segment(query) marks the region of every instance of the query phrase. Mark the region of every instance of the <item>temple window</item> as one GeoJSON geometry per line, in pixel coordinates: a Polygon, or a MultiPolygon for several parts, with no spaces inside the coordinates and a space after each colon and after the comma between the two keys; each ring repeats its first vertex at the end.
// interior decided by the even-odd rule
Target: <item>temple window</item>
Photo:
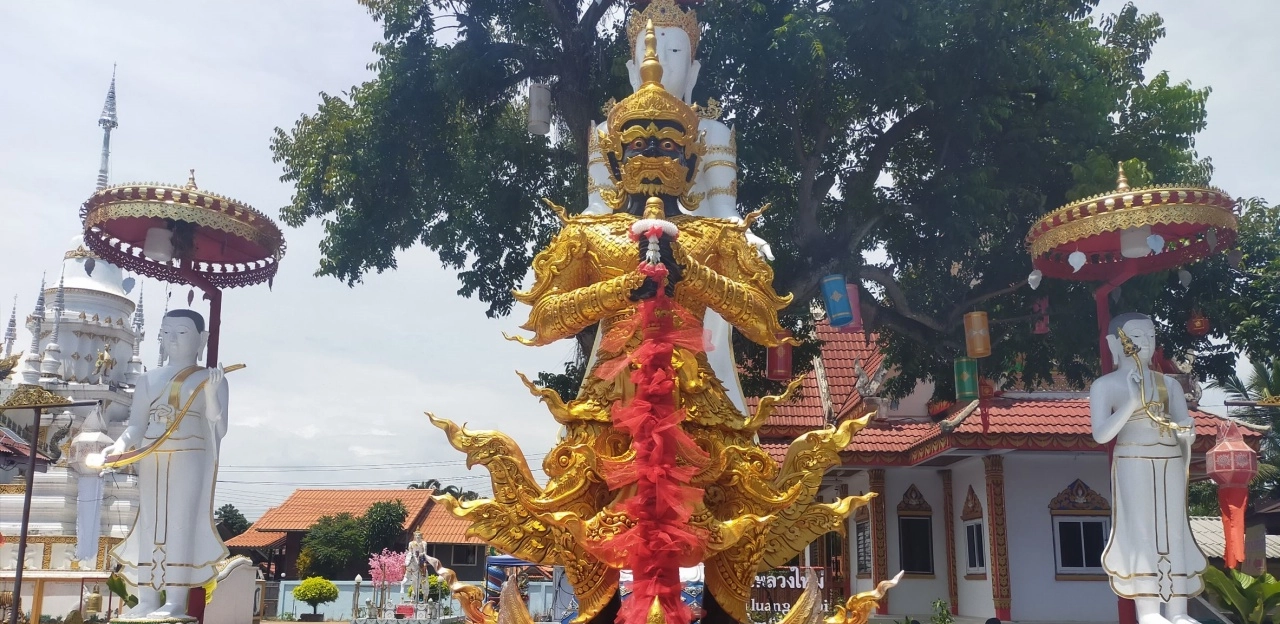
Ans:
{"type": "Polygon", "coordinates": [[[903,499],[897,507],[900,543],[900,568],[909,575],[934,575],[932,532],[932,510],[916,486],[912,484],[905,493],[903,499]]]}
{"type": "Polygon", "coordinates": [[[860,577],[870,577],[872,573],[872,554],[871,525],[869,515],[865,506],[860,508],[855,516],[856,574],[860,577]]]}
{"type": "Polygon", "coordinates": [[[961,517],[965,533],[965,551],[966,577],[985,578],[986,568],[986,547],[984,537],[983,512],[980,501],[971,485],[967,493],[962,510],[961,517]]]}
{"type": "Polygon", "coordinates": [[[1101,560],[1110,529],[1110,506],[1107,500],[1078,478],[1056,496],[1049,505],[1054,530],[1056,573],[1069,577],[1073,575],[1094,577],[1104,573],[1101,560]]]}

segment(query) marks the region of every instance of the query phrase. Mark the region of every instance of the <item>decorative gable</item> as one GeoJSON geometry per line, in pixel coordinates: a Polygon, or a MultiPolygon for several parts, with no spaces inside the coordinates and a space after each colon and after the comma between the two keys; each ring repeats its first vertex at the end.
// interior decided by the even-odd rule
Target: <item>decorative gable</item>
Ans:
{"type": "Polygon", "coordinates": [[[1052,514],[1059,515],[1105,515],[1110,513],[1111,509],[1107,499],[1092,489],[1081,480],[1077,479],[1066,488],[1055,496],[1049,504],[1049,508],[1052,514]]]}
{"type": "Polygon", "coordinates": [[[897,509],[898,515],[903,516],[932,516],[932,509],[916,486],[913,483],[904,493],[902,501],[898,504],[897,509]]]}
{"type": "Polygon", "coordinates": [[[980,520],[984,517],[981,503],[972,486],[970,486],[963,505],[961,517],[962,521],[980,520]]]}

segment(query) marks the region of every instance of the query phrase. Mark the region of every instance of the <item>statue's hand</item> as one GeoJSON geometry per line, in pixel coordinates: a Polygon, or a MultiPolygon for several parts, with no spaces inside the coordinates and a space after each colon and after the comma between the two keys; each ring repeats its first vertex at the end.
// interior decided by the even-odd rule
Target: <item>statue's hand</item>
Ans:
{"type": "Polygon", "coordinates": [[[123,441],[118,439],[116,441],[104,449],[101,453],[104,457],[107,456],[118,455],[125,452],[127,450],[123,441]]]}
{"type": "Polygon", "coordinates": [[[222,363],[215,367],[210,367],[205,389],[206,405],[205,415],[207,419],[214,420],[220,418],[221,406],[218,398],[226,383],[225,376],[225,370],[222,363]]]}
{"type": "Polygon", "coordinates": [[[771,251],[771,247],[769,243],[755,234],[751,229],[747,229],[745,235],[747,242],[754,247],[761,257],[771,262],[775,259],[771,251]]]}
{"type": "MultiPolygon", "coordinates": [[[[675,285],[683,279],[683,267],[677,262],[673,248],[673,239],[669,236],[663,235],[659,240],[659,251],[662,264],[667,268],[666,293],[668,297],[674,297],[675,285]]],[[[632,291],[630,298],[633,302],[651,298],[657,294],[658,284],[651,278],[646,278],[641,286],[632,291]]],[[[648,240],[642,238],[638,243],[640,258],[640,262],[644,262],[648,246],[648,240]]]]}

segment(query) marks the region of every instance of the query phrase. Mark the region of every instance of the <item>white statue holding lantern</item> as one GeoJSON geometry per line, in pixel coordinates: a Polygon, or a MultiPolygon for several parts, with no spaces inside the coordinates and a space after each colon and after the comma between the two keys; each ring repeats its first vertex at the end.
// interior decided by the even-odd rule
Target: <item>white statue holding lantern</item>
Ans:
{"type": "Polygon", "coordinates": [[[158,335],[167,363],[144,374],[138,380],[127,427],[120,437],[89,463],[109,468],[130,464],[136,466],[140,493],[139,513],[129,534],[110,554],[122,565],[121,574],[137,588],[138,604],[124,613],[123,620],[176,621],[190,620],[187,614],[188,589],[207,585],[216,575],[214,564],[229,554],[214,528],[213,499],[220,441],[227,429],[228,388],[223,367],[207,368],[197,364],[208,339],[203,317],[192,310],[172,310],[165,315],[158,335]]]}
{"type": "Polygon", "coordinates": [[[1189,415],[1183,391],[1176,380],[1151,369],[1156,337],[1154,322],[1146,315],[1133,313],[1118,315],[1111,321],[1106,339],[1116,369],[1094,381],[1090,393],[1092,436],[1100,443],[1115,442],[1112,466],[1113,515],[1111,533],[1101,561],[1116,595],[1135,600],[1139,624],[1197,624],[1187,613],[1188,599],[1199,594],[1204,587],[1201,575],[1208,563],[1193,538],[1187,518],[1187,478],[1195,424],[1189,415]]]}

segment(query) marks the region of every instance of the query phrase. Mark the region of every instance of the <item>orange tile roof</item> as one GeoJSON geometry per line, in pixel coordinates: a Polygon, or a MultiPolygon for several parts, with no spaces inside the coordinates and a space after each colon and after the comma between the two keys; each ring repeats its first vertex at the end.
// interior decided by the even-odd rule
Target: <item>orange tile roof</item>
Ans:
{"type": "Polygon", "coordinates": [[[443,506],[433,504],[427,513],[426,517],[417,529],[422,532],[422,538],[426,543],[449,544],[465,544],[470,543],[481,544],[484,542],[477,538],[466,536],[466,530],[469,525],[468,521],[455,516],[443,506]]]}
{"type": "MultiPolygon", "coordinates": [[[[817,338],[822,341],[821,355],[832,406],[838,415],[857,405],[862,399],[854,388],[856,382],[855,365],[860,361],[867,374],[874,375],[880,368],[883,358],[878,346],[876,335],[859,332],[846,332],[833,328],[824,320],[816,326],[817,338]]],[[[770,428],[795,427],[818,430],[826,425],[816,370],[806,374],[796,397],[786,403],[776,406],[772,415],[761,431],[761,438],[770,438],[770,428]]],[[[757,402],[756,398],[750,396],[747,400],[749,410],[754,412],[757,402]]]]}
{"type": "Polygon", "coordinates": [[[846,450],[857,452],[893,453],[906,451],[919,443],[940,433],[938,425],[930,420],[903,419],[875,419],[854,436],[846,450]]]}
{"type": "Polygon", "coordinates": [[[267,549],[283,546],[287,538],[286,533],[258,531],[255,527],[250,527],[247,531],[226,541],[226,545],[230,548],[267,549]]]}
{"type": "MultiPolygon", "coordinates": [[[[1085,397],[1052,399],[995,397],[990,401],[987,410],[988,423],[987,434],[1026,434],[1091,435],[1089,400],[1085,397]]],[[[1223,419],[1205,412],[1192,410],[1191,414],[1195,422],[1197,437],[1216,437],[1218,425],[1223,419]]],[[[955,426],[953,433],[983,433],[981,414],[975,410],[955,426]]],[[[1257,437],[1262,435],[1258,432],[1242,428],[1242,434],[1246,437],[1257,437]]],[[[961,407],[952,407],[952,415],[960,411],[961,407]]]]}
{"type": "Polygon", "coordinates": [[[278,506],[266,512],[253,526],[260,531],[306,531],[322,516],[330,516],[345,512],[357,516],[363,515],[374,503],[401,500],[408,512],[404,527],[407,532],[422,522],[431,503],[432,489],[299,489],[278,506]]]}

